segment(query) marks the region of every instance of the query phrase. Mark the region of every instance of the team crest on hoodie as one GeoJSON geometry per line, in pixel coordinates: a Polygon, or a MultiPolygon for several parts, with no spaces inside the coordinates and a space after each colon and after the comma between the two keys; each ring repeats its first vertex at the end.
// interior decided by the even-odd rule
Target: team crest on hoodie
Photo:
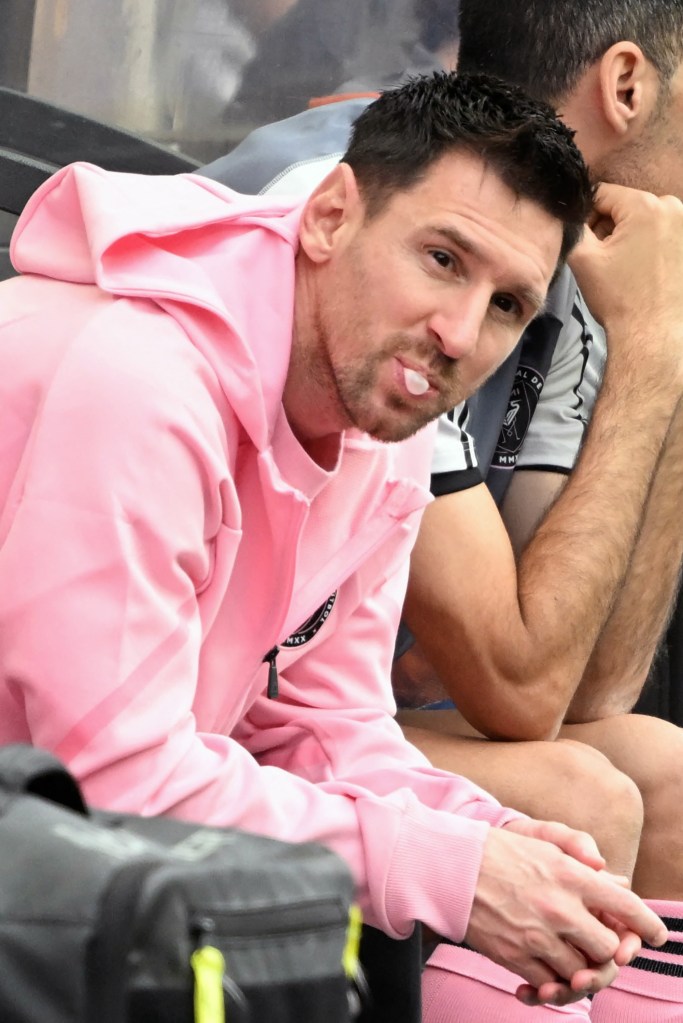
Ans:
{"type": "Polygon", "coordinates": [[[282,642],[281,647],[286,648],[296,648],[309,642],[320,630],[329,616],[336,601],[338,591],[334,591],[331,595],[295,632],[282,642]]]}

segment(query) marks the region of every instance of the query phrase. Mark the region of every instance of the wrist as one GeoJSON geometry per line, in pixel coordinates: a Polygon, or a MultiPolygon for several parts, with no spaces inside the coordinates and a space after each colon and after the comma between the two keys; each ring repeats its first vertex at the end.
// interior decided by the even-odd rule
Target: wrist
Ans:
{"type": "Polygon", "coordinates": [[[615,375],[620,387],[629,385],[657,396],[665,394],[679,398],[683,393],[683,324],[663,322],[654,317],[644,323],[627,319],[621,314],[612,318],[607,317],[603,324],[606,335],[607,353],[603,380],[615,375]]]}

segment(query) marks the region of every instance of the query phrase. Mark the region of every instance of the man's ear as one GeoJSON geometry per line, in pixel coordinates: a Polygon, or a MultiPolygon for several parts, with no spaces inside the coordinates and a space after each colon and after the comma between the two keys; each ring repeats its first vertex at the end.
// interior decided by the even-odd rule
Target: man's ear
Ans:
{"type": "Polygon", "coordinates": [[[305,205],[300,225],[300,245],[312,261],[320,263],[329,260],[336,250],[351,236],[362,221],[364,205],[360,195],[354,172],[348,164],[342,162],[337,165],[315,190],[305,205]]]}
{"type": "Polygon", "coordinates": [[[600,59],[598,77],[599,99],[604,120],[609,128],[618,136],[624,136],[628,133],[634,134],[647,120],[655,105],[659,84],[657,73],[638,46],[630,41],[620,41],[611,46],[600,59]]]}

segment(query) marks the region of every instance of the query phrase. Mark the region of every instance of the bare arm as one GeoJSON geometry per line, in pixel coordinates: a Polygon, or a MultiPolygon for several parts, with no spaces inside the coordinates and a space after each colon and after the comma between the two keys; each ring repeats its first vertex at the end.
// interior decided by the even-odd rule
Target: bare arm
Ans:
{"type": "Polygon", "coordinates": [[[666,626],[676,593],[683,553],[683,530],[681,526],[681,503],[683,499],[683,405],[679,405],[664,446],[648,500],[641,530],[624,582],[619,591],[617,602],[600,636],[569,709],[566,720],[571,723],[580,723],[630,711],[639,696],[660,638],[666,626]]]}
{"type": "Polygon", "coordinates": [[[528,470],[515,470],[502,503],[501,512],[515,554],[518,559],[531,541],[542,518],[558,497],[569,477],[556,472],[528,470]]]}
{"type": "Polygon", "coordinates": [[[432,664],[470,722],[487,735],[508,738],[543,738],[557,733],[623,582],[640,527],[655,467],[680,394],[683,305],[677,284],[683,265],[683,207],[675,200],[661,200],[613,187],[603,190],[602,211],[616,220],[616,231],[602,242],[590,234],[574,264],[591,306],[608,330],[610,350],[603,386],[584,448],[574,473],[516,564],[510,543],[496,508],[481,487],[437,500],[427,511],[412,563],[406,617],[432,664]]]}
{"type": "MultiPolygon", "coordinates": [[[[480,731],[492,737],[544,738],[549,728],[546,711],[541,722],[540,700],[547,701],[550,710],[558,696],[549,697],[546,666],[553,657],[558,675],[566,675],[570,667],[569,644],[551,630],[528,628],[523,616],[514,554],[503,522],[489,491],[483,484],[469,490],[437,498],[425,511],[413,555],[404,616],[430,664],[466,719],[480,731]]],[[[587,644],[584,658],[589,656],[590,648],[587,644]]]]}
{"type": "MultiPolygon", "coordinates": [[[[569,723],[581,723],[628,712],[639,697],[658,644],[668,620],[677,589],[683,552],[683,532],[680,527],[680,510],[683,499],[683,407],[679,404],[657,466],[640,532],[623,584],[619,589],[613,609],[599,637],[565,718],[569,723]]],[[[566,479],[557,473],[519,471],[513,475],[501,512],[518,558],[531,539],[540,520],[557,497],[566,479]]]]}

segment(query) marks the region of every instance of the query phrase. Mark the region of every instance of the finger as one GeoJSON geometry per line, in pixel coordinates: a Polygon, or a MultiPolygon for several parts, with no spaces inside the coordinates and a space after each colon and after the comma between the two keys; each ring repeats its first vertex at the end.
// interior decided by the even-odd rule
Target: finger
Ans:
{"type": "MultiPolygon", "coordinates": [[[[588,833],[572,829],[557,823],[548,825],[557,836],[554,843],[568,855],[590,867],[597,870],[603,870],[606,863],[593,837],[588,833]]],[[[553,841],[549,836],[546,840],[553,841]]]]}
{"type": "Polygon", "coordinates": [[[619,968],[613,959],[608,963],[589,967],[576,973],[571,979],[571,987],[577,993],[596,993],[611,984],[619,972],[619,968]]]}
{"type": "Polygon", "coordinates": [[[576,913],[573,923],[562,935],[564,939],[583,954],[588,963],[601,964],[611,961],[619,948],[620,941],[619,934],[611,927],[602,922],[600,915],[582,906],[576,913]]]}
{"type": "Polygon", "coordinates": [[[630,964],[636,956],[638,956],[642,948],[642,943],[639,937],[631,932],[626,932],[622,935],[619,948],[615,954],[614,959],[619,967],[630,964]]]}
{"type": "Polygon", "coordinates": [[[641,190],[621,185],[602,183],[597,188],[594,201],[594,211],[600,215],[616,221],[629,212],[638,207],[644,195],[651,195],[641,190]]]}
{"type": "Polygon", "coordinates": [[[631,889],[631,883],[630,878],[626,875],[617,875],[605,870],[603,874],[615,883],[622,888],[631,889]]]}
{"type": "Polygon", "coordinates": [[[602,913],[599,917],[606,926],[616,933],[619,939],[619,947],[614,957],[619,966],[624,965],[629,961],[626,957],[630,955],[631,958],[638,954],[642,946],[641,940],[639,936],[627,928],[609,913],[602,913]]]}
{"type": "Polygon", "coordinates": [[[530,988],[535,992],[552,984],[564,986],[567,990],[571,990],[570,978],[563,979],[542,960],[529,957],[522,962],[514,962],[500,963],[506,968],[520,977],[526,983],[522,986],[530,988]]]}
{"type": "Polygon", "coordinates": [[[571,857],[597,870],[603,870],[606,862],[599,850],[597,844],[592,836],[586,832],[579,831],[559,822],[549,821],[525,820],[519,824],[523,830],[518,833],[523,833],[530,837],[549,842],[571,857]]]}
{"type": "Polygon", "coordinates": [[[563,1006],[578,1001],[585,996],[585,992],[575,991],[566,984],[558,981],[546,984],[537,989],[529,985],[522,985],[515,991],[515,997],[524,1004],[532,1007],[536,1007],[548,1004],[558,1006],[563,1006]]]}
{"type": "Polygon", "coordinates": [[[541,1003],[538,1000],[538,990],[527,983],[518,987],[515,992],[515,996],[517,1000],[528,1006],[537,1006],[541,1003]]]}
{"type": "Polygon", "coordinates": [[[554,979],[569,982],[575,973],[584,970],[593,965],[577,948],[565,941],[559,941],[538,956],[554,975],[554,979]]]}
{"type": "Polygon", "coordinates": [[[613,234],[616,225],[612,219],[599,215],[591,225],[591,229],[598,241],[602,242],[613,234]]]}
{"type": "MultiPolygon", "coordinates": [[[[587,902],[595,913],[608,913],[627,929],[636,933],[639,937],[655,947],[663,945],[668,937],[668,932],[661,919],[632,892],[614,883],[605,884],[605,874],[596,874],[594,898],[587,892],[587,902]]],[[[590,956],[590,950],[580,945],[581,949],[597,962],[601,961],[601,956],[590,956]]],[[[589,883],[594,880],[588,874],[589,883]]]]}
{"type": "Polygon", "coordinates": [[[594,207],[586,221],[586,225],[601,241],[614,231],[614,221],[609,217],[604,216],[594,207]]]}
{"type": "Polygon", "coordinates": [[[616,933],[619,939],[620,944],[613,958],[616,963],[619,967],[629,964],[640,952],[642,948],[642,943],[639,936],[626,928],[610,914],[604,913],[601,917],[602,922],[616,933]]]}
{"type": "Polygon", "coordinates": [[[567,261],[572,270],[576,265],[580,266],[583,262],[590,261],[591,257],[599,250],[602,240],[591,225],[585,225],[580,239],[569,254],[567,261]]]}
{"type": "Polygon", "coordinates": [[[550,946],[539,940],[533,941],[529,938],[529,946],[535,944],[536,948],[532,952],[530,956],[522,961],[502,964],[525,980],[531,986],[537,990],[550,984],[561,984],[571,991],[571,979],[575,974],[593,967],[593,963],[585,958],[577,949],[567,942],[555,939],[554,945],[550,946]]]}
{"type": "Polygon", "coordinates": [[[574,991],[570,986],[557,984],[555,985],[544,986],[538,990],[539,1003],[557,1006],[564,1006],[579,1001],[586,996],[590,992],[578,989],[574,991]]]}

